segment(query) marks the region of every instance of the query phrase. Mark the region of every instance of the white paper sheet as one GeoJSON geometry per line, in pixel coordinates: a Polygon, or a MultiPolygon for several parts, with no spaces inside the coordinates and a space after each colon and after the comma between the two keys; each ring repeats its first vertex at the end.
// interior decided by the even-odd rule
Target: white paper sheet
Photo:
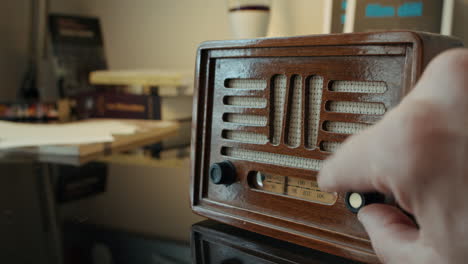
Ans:
{"type": "Polygon", "coordinates": [[[76,144],[85,144],[103,142],[110,142],[114,140],[112,135],[123,134],[134,134],[138,128],[134,125],[123,122],[117,121],[102,120],[104,121],[98,121],[80,122],[65,124],[27,124],[3,121],[0,121],[0,149],[34,146],[51,145],[76,144]]]}

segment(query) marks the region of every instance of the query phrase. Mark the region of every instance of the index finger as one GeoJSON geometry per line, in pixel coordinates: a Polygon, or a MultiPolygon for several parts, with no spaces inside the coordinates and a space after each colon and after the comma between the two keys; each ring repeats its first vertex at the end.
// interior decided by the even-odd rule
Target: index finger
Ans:
{"type": "Polygon", "coordinates": [[[337,192],[352,191],[363,192],[374,191],[387,192],[385,185],[381,180],[377,179],[377,175],[382,172],[381,166],[381,162],[385,160],[379,152],[384,151],[381,144],[387,144],[388,140],[382,140],[382,136],[380,132],[380,128],[375,126],[363,132],[348,139],[335,154],[330,157],[324,164],[318,175],[318,183],[320,188],[325,191],[339,191],[337,192]]]}
{"type": "MultiPolygon", "coordinates": [[[[428,131],[447,130],[464,131],[463,120],[468,111],[466,82],[468,78],[465,73],[468,68],[468,52],[464,50],[453,50],[439,56],[430,63],[421,79],[413,90],[397,107],[385,115],[381,121],[367,130],[348,139],[337,152],[327,160],[318,175],[318,183],[320,188],[327,191],[354,191],[358,192],[377,191],[384,193],[390,193],[392,189],[391,183],[395,177],[409,177],[408,170],[414,161],[415,151],[411,146],[415,145],[412,135],[412,131],[422,134],[428,131]],[[436,111],[428,111],[435,107],[436,111]]],[[[431,142],[418,142],[423,144],[431,142]]]]}

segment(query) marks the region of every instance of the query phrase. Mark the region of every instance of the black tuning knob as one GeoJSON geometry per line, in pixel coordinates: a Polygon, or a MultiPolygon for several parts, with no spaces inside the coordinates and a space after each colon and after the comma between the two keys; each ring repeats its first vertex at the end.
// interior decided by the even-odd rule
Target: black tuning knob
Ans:
{"type": "Polygon", "coordinates": [[[370,204],[377,203],[385,203],[386,199],[385,195],[382,194],[377,192],[362,193],[354,192],[347,192],[345,196],[345,202],[346,206],[351,212],[356,213],[363,207],[370,204]]]}
{"type": "Polygon", "coordinates": [[[216,184],[220,184],[229,185],[235,182],[236,178],[235,169],[234,165],[231,162],[227,161],[222,161],[224,162],[214,163],[210,166],[209,172],[209,176],[211,180],[212,183],[216,184]]]}

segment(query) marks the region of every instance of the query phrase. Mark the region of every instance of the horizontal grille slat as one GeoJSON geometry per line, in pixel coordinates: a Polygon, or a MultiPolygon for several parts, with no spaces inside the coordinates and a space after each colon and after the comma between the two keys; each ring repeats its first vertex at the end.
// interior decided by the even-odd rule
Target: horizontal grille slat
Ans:
{"type": "Polygon", "coordinates": [[[371,126],[370,124],[354,123],[348,122],[344,122],[326,121],[324,124],[324,130],[329,132],[345,134],[354,134],[359,132],[371,126]]]}
{"type": "Polygon", "coordinates": [[[265,80],[251,79],[227,79],[225,82],[225,88],[243,89],[262,90],[266,88],[267,86],[267,81],[265,80]]]}
{"type": "Polygon", "coordinates": [[[357,114],[376,115],[382,115],[386,112],[385,106],[381,103],[358,102],[335,101],[331,101],[327,103],[327,110],[332,112],[345,113],[357,114]]]}
{"type": "Polygon", "coordinates": [[[321,143],[321,150],[323,151],[332,152],[332,153],[336,151],[341,145],[341,143],[339,142],[332,142],[326,141],[321,143]]]}
{"type": "Polygon", "coordinates": [[[295,168],[313,170],[317,171],[320,169],[323,162],[322,160],[311,159],[307,158],[297,157],[280,154],[242,149],[236,148],[226,147],[222,147],[222,153],[223,155],[237,159],[268,164],[295,168]]]}
{"type": "Polygon", "coordinates": [[[333,91],[338,92],[361,93],[383,93],[387,91],[387,86],[385,82],[365,81],[334,81],[331,83],[330,90],[333,91]]]}
{"type": "Polygon", "coordinates": [[[263,134],[250,132],[238,131],[225,130],[224,132],[223,130],[223,138],[243,143],[260,144],[265,144],[269,141],[268,140],[267,136],[263,134]]]}
{"type": "Polygon", "coordinates": [[[258,126],[266,126],[267,122],[267,118],[266,116],[256,115],[249,115],[232,113],[228,113],[224,115],[224,121],[232,123],[247,125],[258,126]]]}
{"type": "Polygon", "coordinates": [[[228,105],[244,107],[259,108],[265,108],[267,104],[267,100],[264,98],[254,97],[234,96],[229,96],[225,97],[225,104],[228,105]]]}

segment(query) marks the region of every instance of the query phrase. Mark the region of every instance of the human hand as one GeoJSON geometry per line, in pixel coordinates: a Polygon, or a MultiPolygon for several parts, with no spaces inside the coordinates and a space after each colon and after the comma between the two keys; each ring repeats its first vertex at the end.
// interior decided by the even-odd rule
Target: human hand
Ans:
{"type": "Polygon", "coordinates": [[[376,191],[394,196],[397,203],[406,211],[413,215],[419,227],[400,210],[392,206],[383,204],[372,204],[361,209],[357,215],[368,233],[375,251],[382,262],[387,263],[466,263],[468,259],[468,50],[458,49],[445,52],[431,62],[416,86],[406,97],[377,124],[357,135],[350,137],[337,152],[326,161],[318,177],[319,188],[326,191],[348,191],[365,192],[376,191]]]}

